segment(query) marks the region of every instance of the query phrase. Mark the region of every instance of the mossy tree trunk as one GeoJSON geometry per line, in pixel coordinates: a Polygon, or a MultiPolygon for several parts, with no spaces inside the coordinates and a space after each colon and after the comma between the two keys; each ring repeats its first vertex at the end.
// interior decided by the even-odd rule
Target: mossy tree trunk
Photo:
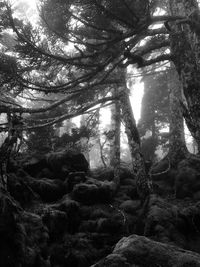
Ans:
{"type": "Polygon", "coordinates": [[[100,129],[99,125],[100,127],[100,109],[98,109],[96,113],[97,123],[98,127],[97,132],[97,144],[99,145],[99,149],[100,157],[102,163],[105,169],[106,168],[107,168],[106,160],[104,154],[103,150],[105,143],[106,142],[102,143],[101,138],[100,129]]]}
{"type": "Polygon", "coordinates": [[[169,72],[169,95],[170,117],[170,126],[169,147],[169,151],[168,155],[172,164],[176,166],[179,162],[187,156],[188,152],[185,141],[184,130],[184,126],[183,117],[180,104],[180,101],[182,101],[182,89],[181,84],[178,78],[178,74],[172,68],[169,72]]]}
{"type": "MultiPolygon", "coordinates": [[[[113,132],[112,137],[110,141],[110,166],[113,167],[114,171],[114,181],[117,187],[119,185],[120,179],[120,139],[121,119],[121,115],[120,104],[119,100],[115,100],[115,102],[113,106],[112,104],[111,111],[111,131],[113,132]]],[[[115,88],[113,93],[116,97],[117,93],[117,88],[115,88]]]]}
{"type": "Polygon", "coordinates": [[[130,101],[128,87],[127,89],[125,78],[123,86],[120,91],[120,101],[122,113],[122,119],[123,119],[128,140],[129,148],[130,149],[134,175],[136,178],[137,190],[141,200],[144,201],[149,194],[152,192],[151,185],[149,178],[145,171],[145,166],[144,159],[141,153],[140,140],[139,134],[137,128],[130,101]]]}
{"type": "MultiPolygon", "coordinates": [[[[81,144],[83,148],[83,153],[87,160],[90,167],[90,156],[89,141],[89,136],[86,137],[81,137],[81,144]]],[[[80,122],[80,126],[83,127],[87,127],[87,115],[85,114],[84,113],[81,117],[80,122]]]]}
{"type": "Polygon", "coordinates": [[[120,116],[121,118],[120,104],[118,100],[116,100],[114,104],[111,107],[111,127],[112,135],[110,139],[110,166],[113,167],[115,166],[115,162],[120,160],[120,138],[121,120],[120,116]]]}
{"type": "Polygon", "coordinates": [[[182,83],[184,95],[186,99],[187,104],[182,106],[183,110],[183,114],[187,125],[192,135],[196,141],[199,149],[200,149],[200,89],[199,91],[200,85],[200,34],[199,26],[200,18],[200,14],[197,1],[195,0],[169,0],[169,10],[172,16],[177,16],[179,15],[187,17],[187,20],[174,22],[170,24],[171,28],[170,34],[171,46],[171,50],[173,57],[173,61],[178,72],[180,79],[182,83]]]}

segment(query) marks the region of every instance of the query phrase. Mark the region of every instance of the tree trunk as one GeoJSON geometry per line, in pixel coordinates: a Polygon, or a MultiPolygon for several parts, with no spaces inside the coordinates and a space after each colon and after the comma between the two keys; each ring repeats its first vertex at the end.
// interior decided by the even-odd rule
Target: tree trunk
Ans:
{"type": "MultiPolygon", "coordinates": [[[[89,142],[89,138],[85,137],[81,137],[81,144],[83,148],[83,153],[85,157],[88,162],[88,163],[90,167],[90,155],[89,142]]],[[[86,118],[87,115],[83,114],[81,117],[80,122],[80,126],[83,127],[87,127],[87,123],[86,118]]]]}
{"type": "Polygon", "coordinates": [[[169,89],[170,117],[170,126],[169,147],[169,151],[168,155],[172,164],[176,166],[181,160],[185,158],[188,153],[188,151],[185,143],[184,128],[183,116],[181,111],[180,102],[182,99],[182,90],[180,81],[179,81],[177,73],[172,69],[170,69],[169,74],[169,89]]]}
{"type": "Polygon", "coordinates": [[[121,117],[120,110],[120,105],[119,101],[116,100],[114,104],[111,107],[111,130],[113,133],[112,139],[110,139],[110,166],[113,167],[116,165],[115,162],[120,160],[120,132],[121,126],[120,115],[121,117]]]}
{"type": "Polygon", "coordinates": [[[97,143],[99,146],[100,158],[105,169],[106,168],[107,168],[106,160],[104,154],[103,150],[105,143],[104,141],[102,144],[101,138],[100,127],[99,129],[100,121],[100,109],[98,109],[96,113],[97,119],[98,130],[97,133],[97,143]]]}
{"type": "MultiPolygon", "coordinates": [[[[120,104],[118,100],[115,100],[115,102],[111,109],[111,130],[114,132],[113,137],[110,143],[110,166],[113,167],[114,171],[114,181],[117,187],[119,185],[120,181],[120,138],[121,120],[120,104]]],[[[116,96],[117,92],[117,89],[115,89],[114,93],[116,96]]]]}
{"type": "Polygon", "coordinates": [[[8,135],[4,141],[0,148],[0,187],[2,187],[3,186],[6,190],[7,186],[7,165],[8,163],[12,152],[16,152],[12,150],[14,147],[17,148],[17,143],[18,139],[22,139],[22,121],[20,116],[15,116],[17,115],[13,114],[12,115],[8,113],[7,115],[7,119],[9,127],[8,131],[8,135]]]}
{"type": "Polygon", "coordinates": [[[169,10],[172,16],[185,16],[189,22],[189,23],[182,21],[176,22],[172,22],[170,26],[171,26],[170,36],[171,44],[171,51],[173,56],[173,60],[183,86],[184,95],[186,99],[187,105],[183,105],[183,114],[185,118],[188,128],[193,136],[197,143],[198,147],[200,147],[200,90],[199,92],[200,84],[200,49],[199,42],[200,44],[199,26],[198,27],[195,25],[199,25],[200,20],[200,14],[197,1],[195,0],[171,0],[169,4],[169,10]]]}
{"type": "Polygon", "coordinates": [[[133,168],[133,172],[136,178],[137,189],[141,200],[144,201],[146,197],[150,194],[152,190],[151,187],[151,183],[149,182],[149,178],[145,171],[145,166],[143,157],[141,153],[140,143],[140,139],[132,109],[130,101],[129,96],[128,88],[126,87],[126,83],[124,80],[124,85],[120,93],[120,101],[122,113],[122,118],[124,122],[125,126],[125,130],[127,135],[128,141],[129,146],[131,154],[133,168]]]}

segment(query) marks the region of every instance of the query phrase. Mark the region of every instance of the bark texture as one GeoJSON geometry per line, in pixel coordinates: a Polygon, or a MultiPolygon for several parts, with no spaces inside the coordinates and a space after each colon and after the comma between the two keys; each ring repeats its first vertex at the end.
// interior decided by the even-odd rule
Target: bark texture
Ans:
{"type": "Polygon", "coordinates": [[[111,124],[113,124],[114,138],[113,143],[111,146],[110,157],[111,155],[110,164],[114,169],[114,181],[117,187],[119,185],[120,179],[120,136],[121,122],[120,117],[121,119],[120,104],[118,100],[116,100],[112,111],[111,118],[111,124]]]}
{"type": "MultiPolygon", "coordinates": [[[[90,166],[90,156],[89,141],[89,137],[82,137],[80,141],[81,141],[81,144],[83,148],[83,151],[82,152],[86,158],[86,159],[88,162],[90,166]]],[[[87,118],[86,116],[88,115],[84,114],[81,116],[80,125],[82,127],[87,127],[87,118]]]]}
{"type": "Polygon", "coordinates": [[[110,164],[113,168],[115,165],[117,164],[115,163],[120,161],[120,135],[121,123],[120,119],[121,115],[120,109],[120,105],[119,101],[116,100],[114,105],[112,105],[111,110],[111,130],[113,133],[112,137],[113,137],[110,141],[110,164]]]}
{"type": "Polygon", "coordinates": [[[185,158],[188,153],[185,142],[184,131],[184,126],[183,117],[180,104],[180,101],[182,101],[182,89],[181,84],[178,78],[178,75],[172,68],[169,73],[169,87],[170,115],[170,127],[169,148],[169,155],[171,162],[176,165],[181,160],[185,158]]]}
{"type": "Polygon", "coordinates": [[[199,30],[200,14],[197,1],[193,0],[170,0],[169,4],[169,8],[170,13],[174,16],[180,15],[186,17],[186,20],[171,23],[171,30],[170,34],[171,44],[171,49],[173,56],[173,60],[179,75],[179,79],[182,81],[184,95],[186,99],[187,105],[182,105],[183,113],[188,127],[197,144],[200,148],[200,93],[199,89],[200,87],[200,45],[199,47],[200,39],[199,30]]]}
{"type": "Polygon", "coordinates": [[[131,154],[133,168],[133,172],[136,178],[137,189],[141,200],[145,200],[145,199],[151,192],[151,184],[149,180],[149,178],[145,171],[145,166],[143,157],[141,153],[140,143],[140,139],[132,109],[130,101],[128,91],[128,89],[125,84],[123,89],[120,93],[120,99],[122,114],[122,118],[124,122],[125,126],[125,130],[127,135],[128,141],[129,146],[131,154]]]}
{"type": "MultiPolygon", "coordinates": [[[[120,140],[121,120],[121,113],[119,100],[115,100],[115,102],[113,106],[111,108],[111,131],[113,132],[112,137],[112,138],[110,141],[110,166],[113,167],[114,171],[114,181],[117,187],[119,185],[120,181],[120,140]]],[[[113,93],[115,97],[117,94],[117,89],[115,89],[113,93]]]]}

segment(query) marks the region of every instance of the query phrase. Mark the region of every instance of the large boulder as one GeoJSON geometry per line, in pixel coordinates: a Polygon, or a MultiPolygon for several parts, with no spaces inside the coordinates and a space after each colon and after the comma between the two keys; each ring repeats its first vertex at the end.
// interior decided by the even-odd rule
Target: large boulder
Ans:
{"type": "Polygon", "coordinates": [[[86,181],[86,177],[85,172],[70,172],[64,182],[64,184],[66,188],[67,191],[70,192],[72,191],[75,185],[86,181]]]}
{"type": "Polygon", "coordinates": [[[25,238],[24,247],[25,245],[24,253],[25,265],[24,263],[23,267],[28,266],[32,267],[39,266],[45,267],[49,266],[49,252],[48,245],[49,237],[49,233],[47,228],[43,223],[41,216],[38,215],[33,213],[27,212],[23,212],[22,217],[22,223],[24,230],[25,238]]]}
{"type": "Polygon", "coordinates": [[[176,197],[179,198],[193,197],[193,196],[196,192],[200,190],[200,185],[199,181],[200,173],[196,170],[192,168],[189,166],[180,166],[177,174],[175,178],[175,189],[176,197]]]}
{"type": "Polygon", "coordinates": [[[131,266],[138,267],[162,266],[167,267],[200,267],[200,256],[199,254],[166,244],[154,241],[143,236],[131,235],[132,236],[122,238],[116,245],[111,255],[109,255],[105,258],[99,262],[93,265],[92,267],[116,267],[118,266],[123,267],[127,267],[131,266]]]}
{"type": "Polygon", "coordinates": [[[200,177],[200,159],[199,155],[195,155],[189,154],[187,158],[183,160],[178,164],[177,173],[175,176],[175,188],[174,186],[176,197],[182,199],[183,199],[188,197],[198,199],[198,193],[200,190],[200,181],[199,183],[200,177]]]}
{"type": "Polygon", "coordinates": [[[35,177],[45,168],[47,168],[47,164],[46,160],[44,156],[36,156],[38,155],[34,156],[24,160],[26,162],[22,162],[22,166],[23,170],[33,177],[35,177]]]}
{"type": "Polygon", "coordinates": [[[38,200],[41,199],[41,200],[50,202],[55,201],[61,198],[65,194],[67,189],[66,188],[63,181],[62,181],[58,179],[53,179],[55,180],[45,178],[41,179],[36,179],[26,174],[24,176],[23,171],[20,176],[16,176],[15,174],[11,173],[8,178],[8,190],[10,193],[24,208],[30,205],[34,200],[38,200]]]}
{"type": "MultiPolygon", "coordinates": [[[[98,180],[105,181],[105,180],[110,181],[112,181],[114,177],[114,169],[112,168],[98,168],[92,171],[92,177],[93,177],[98,180]]],[[[122,184],[127,183],[124,181],[128,179],[130,180],[134,180],[134,176],[131,170],[128,166],[120,166],[120,183],[122,184]]]]}
{"type": "Polygon", "coordinates": [[[70,151],[61,151],[59,152],[53,152],[43,156],[35,156],[31,158],[24,162],[23,167],[24,170],[29,174],[34,177],[39,176],[37,177],[41,177],[43,174],[46,179],[45,175],[51,178],[54,176],[54,178],[65,179],[70,172],[76,171],[80,171],[87,172],[88,170],[89,165],[87,161],[82,153],[77,153],[70,151]]]}
{"type": "Polygon", "coordinates": [[[54,172],[53,173],[57,174],[61,172],[65,172],[80,171],[87,172],[88,170],[89,165],[85,157],[82,153],[78,153],[66,151],[62,151],[60,152],[56,152],[47,154],[46,157],[47,165],[50,170],[54,172]]]}
{"type": "Polygon", "coordinates": [[[52,246],[51,257],[50,255],[51,266],[60,266],[65,267],[63,266],[76,267],[89,267],[94,261],[98,254],[98,250],[95,249],[91,241],[85,234],[80,233],[75,235],[70,235],[68,234],[63,237],[63,242],[59,244],[52,246]]]}
{"type": "Polygon", "coordinates": [[[112,200],[114,190],[113,189],[113,182],[105,181],[100,181],[90,178],[87,182],[78,184],[75,185],[72,192],[72,198],[75,200],[80,202],[84,204],[106,203],[108,203],[112,200]]]}
{"type": "Polygon", "coordinates": [[[47,266],[48,262],[48,251],[47,246],[48,236],[48,232],[47,228],[43,225],[41,217],[35,214],[30,213],[22,210],[19,205],[7,192],[0,188],[0,237],[1,235],[0,244],[0,266],[5,267],[9,267],[13,266],[18,267],[23,267],[30,266],[28,267],[41,266],[47,266]]]}
{"type": "Polygon", "coordinates": [[[30,188],[40,196],[43,201],[46,201],[50,202],[55,201],[61,198],[66,192],[64,185],[63,187],[63,182],[59,180],[54,180],[43,178],[43,179],[36,180],[38,179],[32,179],[29,183],[30,188]]]}
{"type": "MultiPolygon", "coordinates": [[[[142,234],[151,238],[158,241],[170,244],[177,245],[183,248],[186,248],[187,242],[186,238],[183,232],[179,230],[179,225],[183,225],[184,221],[180,214],[180,210],[182,209],[172,203],[155,195],[151,195],[147,206],[145,212],[144,219],[143,217],[144,228],[142,234]]],[[[143,225],[140,217],[138,221],[139,226],[143,225]]]]}
{"type": "Polygon", "coordinates": [[[36,192],[33,191],[29,185],[32,178],[27,176],[22,175],[18,176],[14,173],[10,173],[7,180],[7,189],[8,191],[15,200],[18,201],[23,208],[30,206],[34,201],[39,200],[40,197],[39,196],[36,192]]]}
{"type": "Polygon", "coordinates": [[[140,200],[127,200],[123,202],[119,207],[119,208],[127,213],[134,214],[136,214],[138,210],[141,206],[141,204],[140,200]]]}
{"type": "Polygon", "coordinates": [[[200,202],[195,203],[188,199],[183,202],[183,200],[171,199],[163,199],[155,195],[151,195],[148,203],[138,219],[137,229],[137,233],[144,235],[148,237],[157,241],[173,245],[180,247],[184,249],[200,252],[199,243],[200,245],[200,202]]]}
{"type": "Polygon", "coordinates": [[[23,228],[21,222],[20,216],[21,214],[21,210],[19,206],[11,196],[4,190],[0,187],[0,237],[1,235],[0,242],[0,266],[14,266],[19,267],[24,261],[25,244],[25,240],[23,228]]]}
{"type": "Polygon", "coordinates": [[[58,203],[52,204],[47,204],[41,211],[41,216],[45,225],[48,227],[50,235],[51,240],[56,241],[54,240],[58,240],[63,237],[64,233],[74,234],[78,229],[80,222],[80,210],[79,203],[73,200],[69,199],[67,195],[57,202],[58,203]]]}

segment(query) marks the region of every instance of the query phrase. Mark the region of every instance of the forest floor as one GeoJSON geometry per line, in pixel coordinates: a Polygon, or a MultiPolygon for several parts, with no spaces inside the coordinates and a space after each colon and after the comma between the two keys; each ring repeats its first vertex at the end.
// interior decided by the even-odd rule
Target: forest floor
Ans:
{"type": "Polygon", "coordinates": [[[121,168],[120,185],[116,193],[112,191],[113,169],[101,169],[89,171],[87,162],[82,154],[61,152],[39,157],[22,158],[12,162],[9,167],[7,189],[0,188],[0,234],[1,238],[0,245],[0,267],[7,267],[101,267],[105,266],[116,267],[200,267],[200,166],[193,161],[182,162],[177,170],[169,170],[159,175],[152,175],[154,192],[142,206],[137,193],[135,180],[130,170],[124,167],[121,168]]]}

